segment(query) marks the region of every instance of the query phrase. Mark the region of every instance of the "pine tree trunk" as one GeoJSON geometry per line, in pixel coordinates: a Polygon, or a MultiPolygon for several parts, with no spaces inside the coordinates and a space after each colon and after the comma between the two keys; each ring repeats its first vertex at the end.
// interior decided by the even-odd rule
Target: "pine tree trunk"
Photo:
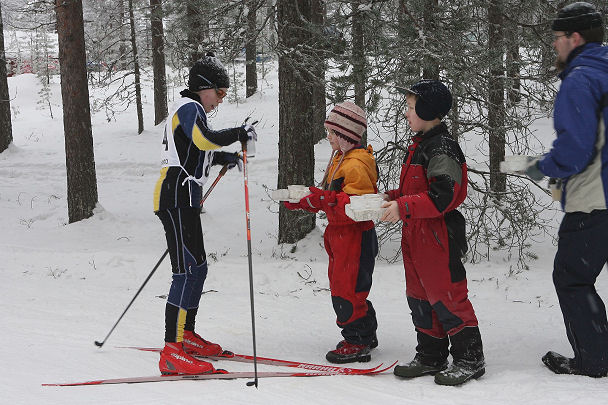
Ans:
{"type": "Polygon", "coordinates": [[[63,110],[63,118],[65,137],[67,184],[68,218],[70,223],[91,217],[98,199],[93,144],[86,65],[82,0],[56,0],[57,25],[63,110]]]}
{"type": "Polygon", "coordinates": [[[423,79],[430,79],[439,80],[439,64],[433,51],[436,47],[432,43],[428,43],[428,41],[435,41],[439,40],[434,35],[437,30],[438,15],[438,0],[426,0],[426,6],[424,9],[424,30],[427,41],[427,46],[431,52],[426,52],[423,58],[423,79]]]}
{"type": "MultiPolygon", "coordinates": [[[[326,90],[325,79],[326,67],[325,52],[317,52],[314,56],[316,62],[313,67],[314,80],[311,82],[312,90],[312,99],[313,117],[312,121],[313,141],[314,145],[321,140],[326,138],[324,127],[324,123],[326,116],[326,90]]],[[[312,23],[315,30],[315,36],[321,41],[325,17],[325,0],[312,0],[312,23]]]]}
{"type": "Polygon", "coordinates": [[[154,84],[154,99],[155,115],[154,122],[156,126],[163,121],[167,116],[168,112],[167,101],[167,90],[165,66],[164,41],[163,19],[162,0],[150,0],[151,14],[150,13],[151,23],[152,49],[154,84]]]}
{"type": "Polygon", "coordinates": [[[511,21],[508,28],[506,31],[506,39],[507,49],[506,58],[508,83],[507,94],[507,100],[509,105],[513,105],[521,100],[520,90],[521,86],[521,78],[520,71],[521,57],[519,51],[520,38],[518,25],[511,21]]]}
{"type": "Polygon", "coordinates": [[[459,116],[460,112],[460,97],[453,95],[453,99],[452,106],[449,113],[450,125],[450,132],[454,138],[458,141],[460,134],[460,120],[459,116]]]}
{"type": "MultiPolygon", "coordinates": [[[[303,26],[306,20],[310,21],[310,2],[305,0],[277,0],[279,58],[279,147],[278,170],[278,188],[284,188],[292,184],[314,185],[314,150],[310,123],[312,119],[312,95],[307,74],[299,63],[304,62],[292,50],[308,42],[309,36],[303,26]]],[[[279,215],[279,228],[278,243],[295,243],[306,236],[315,226],[315,215],[304,211],[289,211],[280,204],[279,215]]]]}
{"type": "Polygon", "coordinates": [[[267,37],[267,41],[271,48],[274,50],[277,44],[276,29],[273,27],[276,27],[276,0],[266,0],[266,18],[268,26],[272,28],[266,33],[267,37]]]}
{"type": "Polygon", "coordinates": [[[504,160],[505,152],[505,114],[504,91],[504,79],[505,71],[503,59],[504,53],[503,8],[503,0],[490,0],[488,7],[488,49],[490,68],[490,75],[488,79],[488,91],[489,95],[488,112],[490,171],[490,187],[493,192],[504,192],[506,188],[506,175],[500,172],[499,168],[500,162],[504,160]]]}
{"type": "MultiPolygon", "coordinates": [[[[364,40],[365,13],[357,8],[361,4],[361,0],[357,0],[351,3],[352,11],[352,58],[354,90],[354,103],[366,111],[366,71],[364,40]]],[[[366,146],[367,140],[367,133],[365,132],[362,137],[361,144],[366,146]]]]}
{"type": "Polygon", "coordinates": [[[248,0],[247,4],[248,8],[247,21],[247,42],[245,47],[246,51],[246,97],[248,98],[257,92],[257,75],[256,55],[257,51],[256,44],[257,35],[256,37],[257,22],[256,24],[257,9],[259,0],[248,0]]]}
{"type": "Polygon", "coordinates": [[[10,98],[7,79],[6,58],[5,54],[1,4],[0,6],[0,153],[7,149],[13,140],[12,133],[12,129],[10,103],[10,98]]]}
{"type": "Polygon", "coordinates": [[[202,19],[196,5],[196,0],[187,0],[186,11],[186,24],[188,45],[190,48],[189,61],[188,65],[191,66],[197,61],[203,57],[205,53],[199,46],[203,43],[205,28],[201,25],[202,19]]]}
{"type": "Polygon", "coordinates": [[[133,0],[129,0],[128,4],[129,8],[129,14],[131,37],[132,57],[133,55],[134,72],[136,103],[138,122],[138,134],[142,133],[144,129],[143,112],[141,90],[139,60],[136,41],[135,28],[135,24],[133,8],[133,0]]]}
{"type": "Polygon", "coordinates": [[[127,36],[125,30],[125,13],[124,0],[118,0],[118,4],[120,12],[120,22],[121,24],[119,28],[119,61],[118,65],[121,70],[125,70],[128,68],[127,55],[127,36]]]}

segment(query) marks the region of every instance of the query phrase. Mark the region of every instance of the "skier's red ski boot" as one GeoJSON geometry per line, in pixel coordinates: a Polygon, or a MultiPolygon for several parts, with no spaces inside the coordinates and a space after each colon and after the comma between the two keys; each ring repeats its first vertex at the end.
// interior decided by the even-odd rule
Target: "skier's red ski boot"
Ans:
{"type": "Polygon", "coordinates": [[[216,356],[222,354],[223,350],[221,346],[217,344],[211,342],[204,339],[199,335],[192,331],[185,330],[183,336],[183,342],[184,350],[189,354],[193,355],[206,357],[211,356],[216,356]]]}
{"type": "Polygon", "coordinates": [[[212,364],[197,359],[186,353],[181,342],[174,343],[166,342],[164,348],[160,353],[159,370],[164,375],[189,374],[200,374],[215,373],[216,371],[212,364]]]}

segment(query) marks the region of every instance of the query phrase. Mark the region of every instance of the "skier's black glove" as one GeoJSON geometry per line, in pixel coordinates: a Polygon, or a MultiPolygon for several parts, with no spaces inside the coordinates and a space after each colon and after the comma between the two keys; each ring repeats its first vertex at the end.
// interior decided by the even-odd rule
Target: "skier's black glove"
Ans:
{"type": "Polygon", "coordinates": [[[253,141],[257,141],[257,134],[253,125],[251,124],[246,124],[241,127],[244,130],[239,133],[239,141],[241,142],[245,142],[253,140],[253,141]]]}
{"type": "Polygon", "coordinates": [[[228,152],[219,151],[214,153],[212,163],[212,165],[227,165],[228,169],[232,169],[236,166],[238,166],[239,171],[242,171],[242,159],[241,155],[237,152],[232,153],[228,152]]]}

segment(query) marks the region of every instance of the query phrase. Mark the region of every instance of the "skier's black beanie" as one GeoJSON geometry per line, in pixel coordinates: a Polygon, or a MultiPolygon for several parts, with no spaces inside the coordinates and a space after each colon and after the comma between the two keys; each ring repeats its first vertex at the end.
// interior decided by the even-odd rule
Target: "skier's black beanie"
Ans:
{"type": "Polygon", "coordinates": [[[193,92],[197,92],[201,90],[212,88],[228,88],[230,84],[228,73],[227,71],[218,58],[216,58],[214,53],[208,52],[206,55],[195,63],[190,70],[188,82],[188,89],[193,92]]]}

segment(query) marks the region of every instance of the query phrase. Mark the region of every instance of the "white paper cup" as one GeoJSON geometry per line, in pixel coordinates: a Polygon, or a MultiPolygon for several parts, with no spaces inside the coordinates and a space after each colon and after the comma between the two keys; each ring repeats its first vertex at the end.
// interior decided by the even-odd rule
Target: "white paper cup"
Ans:
{"type": "Polygon", "coordinates": [[[301,185],[288,185],[289,199],[292,200],[298,201],[302,198],[309,194],[310,194],[309,188],[307,186],[301,185]]]}
{"type": "Polygon", "coordinates": [[[514,172],[521,172],[525,171],[528,166],[529,157],[524,155],[513,155],[511,156],[505,156],[505,160],[502,162],[500,162],[500,171],[505,173],[514,172]]]}

